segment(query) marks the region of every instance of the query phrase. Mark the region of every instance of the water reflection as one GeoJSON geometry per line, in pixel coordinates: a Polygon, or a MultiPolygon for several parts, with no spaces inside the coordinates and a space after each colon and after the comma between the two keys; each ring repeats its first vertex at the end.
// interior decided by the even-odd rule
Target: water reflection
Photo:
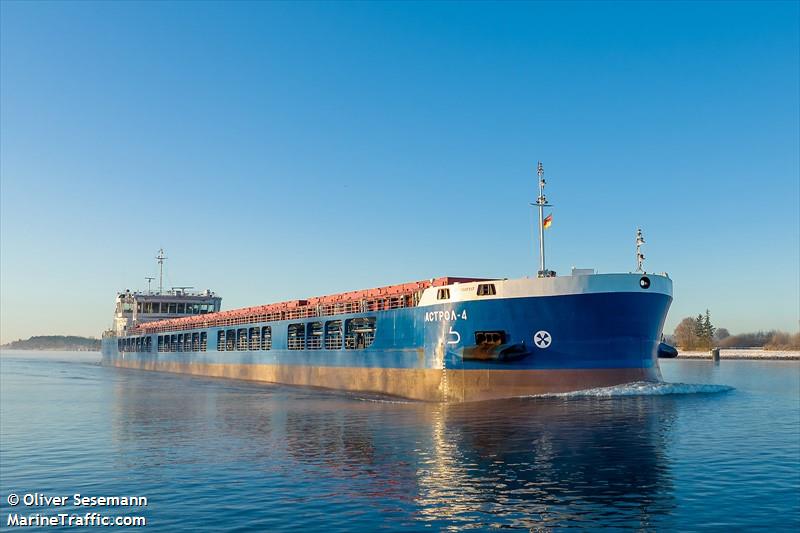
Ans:
{"type": "MultiPolygon", "coordinates": [[[[330,393],[174,376],[128,373],[115,384],[112,434],[118,457],[133,463],[146,459],[158,465],[225,463],[260,474],[243,482],[241,491],[283,491],[316,499],[345,498],[367,512],[390,513],[410,529],[425,524],[442,529],[484,527],[548,528],[586,525],[601,516],[606,526],[649,528],[653,516],[668,514],[675,504],[666,450],[675,416],[675,399],[667,397],[525,399],[454,405],[378,402],[330,393]],[[280,486],[269,480],[272,473],[282,476],[280,486]]],[[[274,499],[291,497],[281,492],[274,499]]]]}
{"type": "Polygon", "coordinates": [[[443,515],[456,522],[502,523],[517,527],[542,528],[553,526],[577,525],[601,511],[607,523],[630,527],[647,527],[651,512],[665,512],[674,505],[664,449],[663,422],[673,418],[672,401],[652,398],[629,398],[624,401],[584,398],[577,400],[555,399],[530,399],[476,404],[441,406],[432,416],[433,452],[428,468],[421,469],[419,498],[421,519],[439,520],[443,515]]]}

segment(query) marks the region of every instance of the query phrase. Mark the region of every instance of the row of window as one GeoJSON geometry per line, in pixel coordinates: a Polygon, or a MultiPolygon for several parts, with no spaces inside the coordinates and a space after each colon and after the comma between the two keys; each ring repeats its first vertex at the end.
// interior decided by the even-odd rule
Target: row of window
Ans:
{"type": "Polygon", "coordinates": [[[165,302],[137,302],[137,313],[150,314],[205,314],[214,312],[214,304],[210,303],[206,304],[202,303],[187,303],[165,302]]]}
{"type": "Polygon", "coordinates": [[[217,351],[239,351],[270,350],[272,347],[272,331],[271,326],[264,326],[260,328],[256,327],[224,330],[217,331],[217,351]]]}
{"type": "MultiPolygon", "coordinates": [[[[294,323],[287,326],[287,346],[289,350],[312,350],[325,349],[329,350],[350,349],[363,349],[373,345],[376,329],[376,317],[361,317],[345,320],[334,320],[323,322],[294,323]]],[[[217,351],[241,351],[270,350],[272,346],[272,326],[221,330],[217,331],[217,351]]],[[[207,351],[207,333],[203,331],[190,333],[158,335],[157,352],[172,352],[207,351]]],[[[122,338],[117,341],[120,352],[151,352],[151,336],[122,338]]]]}
{"type": "Polygon", "coordinates": [[[118,350],[121,352],[150,352],[152,349],[152,338],[148,335],[143,337],[127,337],[118,339],[118,350]]]}
{"type": "MultiPolygon", "coordinates": [[[[207,351],[207,332],[195,332],[193,333],[162,335],[158,335],[157,348],[158,352],[207,351]]],[[[152,352],[152,336],[144,336],[142,337],[128,337],[118,339],[118,348],[120,352],[152,352]]]]}
{"type": "MultiPolygon", "coordinates": [[[[287,325],[287,349],[292,350],[316,349],[340,350],[343,346],[347,349],[365,349],[373,344],[375,336],[375,317],[364,317],[351,319],[344,321],[344,330],[342,320],[321,321],[305,323],[295,323],[287,325]]],[[[272,333],[271,326],[219,330],[217,340],[217,351],[238,351],[269,350],[272,346],[272,333]]]]}
{"type": "Polygon", "coordinates": [[[207,333],[204,331],[181,334],[159,335],[157,348],[158,352],[195,352],[199,351],[203,352],[207,351],[207,333]]]}
{"type": "MultiPolygon", "coordinates": [[[[478,284],[476,292],[477,296],[483,296],[496,295],[496,288],[494,284],[478,284]]],[[[450,300],[450,288],[440,288],[437,292],[437,300],[450,300]]]]}
{"type": "Polygon", "coordinates": [[[363,349],[373,345],[376,329],[376,317],[361,317],[344,320],[344,330],[342,320],[321,321],[290,324],[288,328],[288,337],[287,346],[289,350],[301,350],[305,349],[312,350],[320,349],[337,350],[342,349],[343,344],[345,349],[363,349]]]}

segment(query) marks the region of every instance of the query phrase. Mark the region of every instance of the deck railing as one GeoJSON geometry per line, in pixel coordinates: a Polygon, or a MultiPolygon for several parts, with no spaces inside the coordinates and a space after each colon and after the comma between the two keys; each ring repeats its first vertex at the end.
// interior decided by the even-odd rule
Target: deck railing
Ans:
{"type": "Polygon", "coordinates": [[[417,305],[424,289],[435,286],[448,285],[455,282],[480,281],[475,278],[440,278],[401,285],[348,293],[306,300],[298,300],[276,304],[158,321],[140,324],[134,330],[133,334],[147,334],[244,325],[279,321],[383,311],[413,307],[417,305]]]}

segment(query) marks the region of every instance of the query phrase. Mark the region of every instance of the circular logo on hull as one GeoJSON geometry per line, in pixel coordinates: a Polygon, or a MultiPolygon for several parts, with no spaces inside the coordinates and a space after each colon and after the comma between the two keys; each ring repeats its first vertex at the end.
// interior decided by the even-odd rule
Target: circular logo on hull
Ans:
{"type": "Polygon", "coordinates": [[[551,345],[552,341],[552,336],[547,331],[541,330],[534,334],[534,342],[536,346],[542,349],[546,349],[551,345]]]}

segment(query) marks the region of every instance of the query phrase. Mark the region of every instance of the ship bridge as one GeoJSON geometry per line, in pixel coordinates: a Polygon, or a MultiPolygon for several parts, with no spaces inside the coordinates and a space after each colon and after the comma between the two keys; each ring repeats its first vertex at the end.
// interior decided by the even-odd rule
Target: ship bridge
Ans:
{"type": "Polygon", "coordinates": [[[117,335],[123,335],[137,326],[145,323],[167,319],[212,313],[220,311],[222,298],[209,290],[201,291],[189,291],[187,287],[177,287],[169,290],[153,292],[126,291],[118,293],[116,300],[113,331],[117,335]]]}

